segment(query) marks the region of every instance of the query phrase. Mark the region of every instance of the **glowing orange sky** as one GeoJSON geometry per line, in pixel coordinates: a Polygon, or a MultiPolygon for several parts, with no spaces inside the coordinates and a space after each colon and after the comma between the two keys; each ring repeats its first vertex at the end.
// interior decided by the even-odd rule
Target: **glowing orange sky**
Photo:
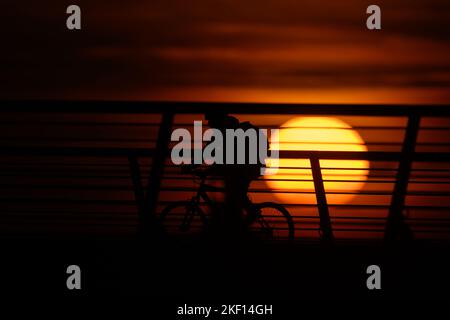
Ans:
{"type": "Polygon", "coordinates": [[[450,103],[450,4],[447,0],[393,1],[384,0],[376,2],[382,9],[382,31],[370,32],[365,27],[367,1],[348,0],[344,3],[330,0],[246,1],[148,1],[140,0],[129,3],[105,1],[81,1],[84,27],[80,33],[67,33],[61,14],[65,12],[65,6],[49,0],[43,0],[26,6],[12,4],[6,19],[10,30],[3,39],[5,49],[1,54],[3,68],[2,73],[4,87],[0,91],[0,98],[50,98],[83,99],[238,101],[326,103],[450,103]]]}

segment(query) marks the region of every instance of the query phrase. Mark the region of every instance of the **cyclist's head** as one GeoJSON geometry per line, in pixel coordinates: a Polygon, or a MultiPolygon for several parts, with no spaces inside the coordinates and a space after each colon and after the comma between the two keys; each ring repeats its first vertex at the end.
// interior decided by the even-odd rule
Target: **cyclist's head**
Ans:
{"type": "Polygon", "coordinates": [[[217,111],[210,111],[206,113],[205,114],[205,118],[208,122],[208,125],[212,128],[219,128],[224,127],[224,125],[228,116],[229,115],[225,112],[223,111],[219,111],[215,110],[217,111]]]}

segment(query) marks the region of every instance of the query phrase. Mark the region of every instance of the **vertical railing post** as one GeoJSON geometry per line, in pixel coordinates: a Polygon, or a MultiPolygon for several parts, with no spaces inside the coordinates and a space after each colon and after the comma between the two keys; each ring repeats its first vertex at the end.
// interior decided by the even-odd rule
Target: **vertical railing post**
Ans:
{"type": "Polygon", "coordinates": [[[413,159],[413,155],[415,151],[416,142],[420,125],[420,115],[414,114],[409,116],[401,153],[401,157],[397,173],[396,180],[385,229],[385,241],[391,242],[397,238],[398,236],[405,240],[411,240],[413,237],[411,230],[407,225],[404,220],[403,212],[408,185],[413,159]]]}
{"type": "Polygon", "coordinates": [[[332,243],[334,238],[328,208],[325,190],[321,171],[319,159],[313,155],[310,160],[314,184],[317,203],[319,213],[320,223],[320,228],[322,232],[323,239],[328,243],[332,243]]]}
{"type": "Polygon", "coordinates": [[[145,192],[142,183],[142,177],[139,162],[137,155],[129,155],[128,158],[129,162],[134,193],[136,202],[137,202],[138,210],[139,221],[141,221],[146,213],[145,206],[145,192]]]}
{"type": "Polygon", "coordinates": [[[168,111],[163,114],[160,126],[159,128],[157,142],[148,179],[147,191],[144,197],[144,201],[139,223],[139,229],[140,233],[155,232],[159,232],[161,229],[156,218],[156,211],[159,195],[162,177],[163,177],[164,165],[169,148],[171,133],[174,117],[174,112],[168,111]]]}

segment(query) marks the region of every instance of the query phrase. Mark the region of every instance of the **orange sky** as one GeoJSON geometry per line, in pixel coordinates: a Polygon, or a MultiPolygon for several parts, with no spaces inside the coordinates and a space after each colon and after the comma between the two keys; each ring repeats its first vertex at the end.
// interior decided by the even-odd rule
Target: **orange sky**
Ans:
{"type": "Polygon", "coordinates": [[[1,98],[35,98],[96,99],[238,101],[331,103],[450,103],[450,5],[447,0],[415,1],[377,1],[382,10],[382,30],[373,32],[366,29],[365,25],[367,1],[348,0],[344,3],[328,0],[315,0],[223,1],[147,1],[139,0],[127,3],[120,1],[79,1],[83,16],[83,30],[78,32],[66,31],[64,22],[65,6],[52,1],[44,0],[27,4],[10,4],[5,19],[10,31],[3,40],[6,49],[0,54],[3,61],[1,98]]]}

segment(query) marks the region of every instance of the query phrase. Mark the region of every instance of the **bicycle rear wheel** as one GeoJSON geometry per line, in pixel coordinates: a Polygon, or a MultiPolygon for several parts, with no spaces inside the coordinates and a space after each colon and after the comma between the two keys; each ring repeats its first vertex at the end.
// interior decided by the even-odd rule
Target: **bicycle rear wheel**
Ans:
{"type": "Polygon", "coordinates": [[[295,228],[293,220],[286,208],[279,204],[271,202],[263,202],[265,203],[253,204],[252,206],[255,211],[253,214],[256,216],[251,219],[252,222],[249,225],[249,231],[257,237],[263,240],[274,241],[282,241],[289,242],[294,240],[295,234],[295,228]]]}
{"type": "Polygon", "coordinates": [[[189,201],[180,201],[168,205],[161,213],[159,217],[161,224],[169,235],[177,235],[194,234],[203,230],[207,223],[207,219],[202,209],[198,206],[189,201]]]}

